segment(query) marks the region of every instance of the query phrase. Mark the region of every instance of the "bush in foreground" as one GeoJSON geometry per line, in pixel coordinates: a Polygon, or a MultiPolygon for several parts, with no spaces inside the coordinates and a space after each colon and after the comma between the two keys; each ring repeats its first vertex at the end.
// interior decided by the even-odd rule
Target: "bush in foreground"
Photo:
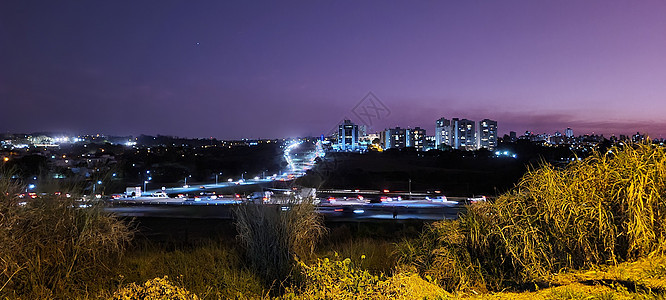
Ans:
{"type": "Polygon", "coordinates": [[[199,299],[196,294],[191,293],[185,289],[174,285],[169,281],[167,275],[162,278],[156,278],[146,281],[144,284],[140,285],[133,283],[120,289],[114,294],[112,299],[117,300],[146,299],[162,299],[185,300],[195,300],[199,299]]]}
{"type": "Polygon", "coordinates": [[[100,207],[79,208],[79,204],[71,198],[52,196],[45,196],[34,199],[20,199],[17,195],[21,190],[21,186],[11,181],[9,175],[0,176],[0,295],[9,297],[46,298],[67,298],[76,293],[85,293],[93,289],[99,289],[102,283],[97,281],[109,272],[123,251],[126,244],[132,236],[132,230],[124,223],[112,216],[104,213],[100,207]]]}
{"type": "Polygon", "coordinates": [[[280,205],[246,204],[236,207],[234,211],[236,226],[240,242],[243,247],[250,266],[267,284],[274,288],[282,286],[292,273],[295,258],[306,258],[311,256],[317,243],[326,231],[320,215],[316,213],[311,199],[305,199],[298,204],[292,199],[287,203],[280,205]],[[289,207],[284,211],[282,207],[289,207]]]}
{"type": "Polygon", "coordinates": [[[574,162],[562,169],[546,165],[525,175],[513,191],[501,196],[494,202],[471,206],[459,220],[439,222],[426,229],[418,240],[403,243],[400,248],[402,263],[415,263],[424,274],[428,274],[450,289],[472,289],[499,288],[507,281],[519,283],[535,280],[559,271],[634,260],[652,254],[663,253],[666,235],[666,153],[662,147],[644,144],[612,148],[608,153],[596,153],[582,161],[574,162]]]}
{"type": "Polygon", "coordinates": [[[342,260],[336,259],[332,260],[326,259],[318,259],[314,264],[299,263],[304,279],[302,288],[294,290],[288,290],[282,298],[287,299],[442,299],[448,295],[445,291],[436,285],[423,279],[417,274],[413,272],[399,272],[392,276],[372,275],[368,271],[356,268],[349,258],[342,260]]]}

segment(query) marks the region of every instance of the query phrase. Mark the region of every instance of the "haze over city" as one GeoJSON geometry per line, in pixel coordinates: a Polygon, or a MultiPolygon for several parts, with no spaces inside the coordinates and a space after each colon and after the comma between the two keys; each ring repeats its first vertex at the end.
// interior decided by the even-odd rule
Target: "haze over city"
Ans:
{"type": "Polygon", "coordinates": [[[571,126],[577,134],[596,133],[608,136],[641,132],[657,138],[666,136],[665,112],[666,86],[666,1],[513,1],[387,2],[383,1],[345,2],[227,2],[207,1],[194,4],[174,1],[146,2],[115,1],[78,3],[7,1],[0,4],[0,95],[3,113],[0,130],[7,132],[58,131],[117,134],[158,134],[229,139],[318,135],[330,132],[345,117],[354,119],[353,108],[371,91],[390,112],[372,121],[369,132],[397,126],[420,126],[431,131],[439,118],[497,119],[500,136],[511,131],[555,132],[571,126]]]}

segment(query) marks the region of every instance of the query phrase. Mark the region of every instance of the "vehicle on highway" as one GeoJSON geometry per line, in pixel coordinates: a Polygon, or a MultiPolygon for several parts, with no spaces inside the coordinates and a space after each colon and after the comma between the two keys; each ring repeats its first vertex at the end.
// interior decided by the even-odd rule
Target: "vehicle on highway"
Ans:
{"type": "Polygon", "coordinates": [[[332,204],[337,202],[337,200],[335,197],[328,195],[321,195],[315,199],[318,201],[318,204],[332,204]]]}
{"type": "Polygon", "coordinates": [[[426,196],[426,198],[424,199],[429,200],[435,202],[446,202],[448,201],[447,197],[443,195],[438,195],[440,196],[432,197],[426,196]]]}
{"type": "Polygon", "coordinates": [[[478,203],[487,201],[487,200],[486,196],[471,196],[473,197],[469,197],[461,201],[459,201],[460,204],[464,204],[466,205],[478,203]]]}

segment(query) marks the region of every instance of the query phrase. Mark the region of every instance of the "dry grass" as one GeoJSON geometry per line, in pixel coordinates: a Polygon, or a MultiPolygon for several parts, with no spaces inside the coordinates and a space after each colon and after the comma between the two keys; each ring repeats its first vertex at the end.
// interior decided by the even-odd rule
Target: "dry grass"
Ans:
{"type": "Polygon", "coordinates": [[[252,270],[274,289],[279,289],[287,283],[293,270],[295,259],[306,259],[313,254],[315,246],[326,231],[321,216],[316,213],[311,198],[298,203],[292,200],[287,203],[280,205],[246,204],[234,208],[235,222],[239,239],[245,251],[246,257],[252,270]],[[289,208],[283,211],[283,207],[289,208]]]}
{"type": "Polygon", "coordinates": [[[395,243],[380,239],[373,239],[365,237],[363,238],[354,238],[333,244],[330,244],[320,248],[317,257],[332,259],[339,256],[349,258],[357,266],[374,274],[385,273],[390,273],[397,266],[397,262],[395,252],[395,243]]]}
{"type": "Polygon", "coordinates": [[[139,284],[151,279],[165,276],[169,276],[169,281],[177,286],[185,288],[203,299],[252,299],[261,298],[265,293],[264,288],[259,278],[244,266],[236,251],[230,246],[214,242],[181,249],[166,250],[160,245],[147,245],[128,251],[119,266],[114,270],[117,274],[111,288],[133,283],[139,284]]]}
{"type": "Polygon", "coordinates": [[[632,262],[627,262],[616,265],[596,266],[591,269],[573,271],[554,274],[544,280],[551,287],[525,292],[502,292],[477,295],[463,294],[459,295],[459,299],[585,299],[666,299],[666,274],[662,271],[666,269],[666,256],[653,256],[632,262]]]}
{"type": "Polygon", "coordinates": [[[126,244],[131,238],[133,232],[126,224],[103,212],[100,207],[80,209],[79,203],[70,198],[51,196],[43,196],[36,199],[19,199],[17,193],[22,190],[21,184],[10,181],[11,176],[6,173],[0,176],[0,295],[11,297],[44,298],[64,298],[72,294],[85,294],[92,290],[100,288],[102,284],[99,279],[109,272],[122,254],[126,244]]]}
{"type": "Polygon", "coordinates": [[[666,203],[663,198],[666,193],[666,154],[663,148],[645,144],[613,148],[607,153],[598,153],[560,169],[547,165],[527,173],[513,191],[501,196],[493,203],[474,205],[458,221],[437,223],[427,229],[419,240],[403,243],[401,257],[403,262],[416,264],[423,274],[434,276],[441,284],[449,289],[482,291],[486,288],[493,290],[505,288],[507,283],[519,285],[544,278],[558,272],[634,260],[639,258],[663,253],[666,221],[666,203]]]}
{"type": "Polygon", "coordinates": [[[162,278],[158,277],[147,281],[143,284],[139,285],[132,283],[118,290],[111,299],[115,300],[136,299],[159,299],[182,300],[198,300],[199,298],[196,294],[192,293],[185,289],[174,284],[169,281],[167,275],[162,278]]]}
{"type": "Polygon", "coordinates": [[[349,258],[341,260],[337,257],[333,259],[323,258],[309,264],[299,262],[300,269],[304,277],[302,286],[295,289],[290,289],[279,299],[415,299],[445,299],[449,294],[435,284],[425,280],[415,273],[405,270],[398,272],[392,276],[385,276],[384,274],[374,275],[363,269],[357,267],[349,258]]]}

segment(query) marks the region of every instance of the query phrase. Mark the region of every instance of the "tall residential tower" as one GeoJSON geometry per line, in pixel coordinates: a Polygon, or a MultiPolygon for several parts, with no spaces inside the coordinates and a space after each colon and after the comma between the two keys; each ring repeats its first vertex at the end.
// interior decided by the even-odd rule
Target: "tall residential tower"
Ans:
{"type": "Polygon", "coordinates": [[[485,119],[479,122],[479,137],[478,141],[479,143],[478,148],[485,148],[491,151],[494,151],[497,145],[497,121],[492,120],[488,119],[485,119]]]}
{"type": "Polygon", "coordinates": [[[445,118],[441,118],[436,121],[435,134],[435,145],[436,149],[440,149],[441,150],[448,147],[452,147],[452,134],[451,121],[445,118]]]}

